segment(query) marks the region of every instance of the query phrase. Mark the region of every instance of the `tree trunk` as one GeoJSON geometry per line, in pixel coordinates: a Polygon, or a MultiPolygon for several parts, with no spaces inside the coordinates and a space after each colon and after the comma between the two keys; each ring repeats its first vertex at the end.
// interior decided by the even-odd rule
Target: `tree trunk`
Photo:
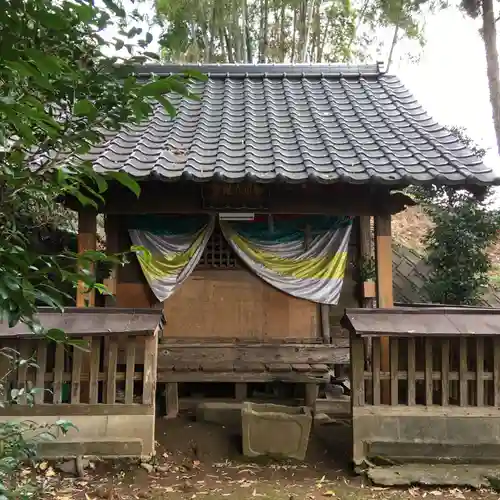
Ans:
{"type": "Polygon", "coordinates": [[[280,14],[280,23],[279,46],[279,51],[281,62],[285,62],[286,50],[286,42],[285,37],[286,39],[285,28],[285,21],[286,11],[285,9],[286,5],[284,0],[282,0],[280,14]]]}
{"type": "Polygon", "coordinates": [[[234,63],[234,57],[233,46],[232,41],[227,29],[225,27],[224,29],[224,37],[226,45],[227,51],[228,62],[230,63],[234,63]]]}
{"type": "Polygon", "coordinates": [[[243,26],[246,42],[246,52],[247,63],[253,63],[252,48],[252,41],[250,33],[250,22],[249,17],[248,2],[247,0],[243,0],[243,13],[245,22],[244,22],[243,26]]]}
{"type": "Polygon", "coordinates": [[[307,59],[308,49],[311,32],[312,27],[314,20],[313,14],[315,7],[315,0],[309,0],[309,5],[306,10],[305,21],[305,28],[303,38],[303,43],[301,57],[301,62],[308,62],[307,59]]]}
{"type": "Polygon", "coordinates": [[[269,21],[268,17],[269,13],[269,7],[268,0],[263,0],[262,4],[261,15],[261,44],[259,62],[264,64],[267,60],[268,39],[269,33],[269,21]]]}
{"type": "Polygon", "coordinates": [[[482,0],[482,12],[483,28],[482,32],[485,49],[490,97],[494,125],[497,142],[497,149],[500,155],[500,80],[498,54],[496,42],[497,41],[493,0],[482,0]]]}

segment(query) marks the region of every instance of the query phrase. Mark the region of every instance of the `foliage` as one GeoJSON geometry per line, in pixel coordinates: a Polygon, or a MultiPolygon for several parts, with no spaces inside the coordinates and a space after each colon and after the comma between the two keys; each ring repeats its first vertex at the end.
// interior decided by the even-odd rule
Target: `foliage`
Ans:
{"type": "Polygon", "coordinates": [[[164,20],[163,53],[166,60],[178,62],[215,62],[260,63],[308,62],[317,63],[348,62],[374,57],[373,50],[380,41],[375,34],[377,29],[397,26],[399,38],[421,39],[421,28],[420,24],[422,8],[442,4],[438,0],[213,0],[155,0],[160,20],[164,20]]]}
{"type": "MultiPolygon", "coordinates": [[[[101,141],[105,132],[118,130],[125,124],[137,122],[151,113],[159,101],[169,113],[172,109],[167,97],[171,91],[190,96],[185,85],[191,75],[162,78],[140,79],[134,68],[153,57],[145,51],[153,36],[127,24],[140,22],[140,15],[134,11],[129,18],[115,0],[104,0],[102,7],[86,0],[0,0],[0,174],[0,318],[12,326],[20,321],[26,323],[34,333],[43,333],[58,341],[66,341],[64,331],[46,330],[36,321],[36,310],[40,305],[61,308],[65,299],[63,285],[75,288],[78,282],[105,293],[104,287],[96,282],[92,272],[97,263],[121,260],[93,250],[80,255],[69,249],[61,253],[45,251],[43,246],[33,245],[33,240],[40,236],[40,230],[56,214],[55,203],[63,197],[73,197],[89,209],[97,208],[110,182],[121,183],[139,195],[139,185],[124,173],[105,175],[95,173],[85,158],[91,146],[101,141]],[[102,32],[113,24],[117,34],[111,47],[102,37],[102,32]],[[125,53],[125,57],[109,57],[105,54],[113,47],[125,53]]],[[[33,457],[35,438],[45,439],[50,436],[50,429],[25,422],[19,423],[0,423],[0,498],[27,498],[28,491],[18,491],[14,473],[23,461],[33,457]]],[[[31,394],[21,387],[6,388],[12,399],[29,403],[31,394]]],[[[70,423],[60,421],[57,426],[64,432],[70,423]]],[[[15,369],[23,361],[12,355],[15,369]]]]}
{"type": "MultiPolygon", "coordinates": [[[[414,188],[411,191],[421,203],[434,224],[427,234],[425,240],[427,259],[433,270],[426,284],[427,291],[432,302],[459,305],[473,305],[479,303],[483,289],[488,283],[488,275],[491,265],[486,249],[497,240],[500,229],[500,213],[491,206],[492,189],[483,189],[473,192],[445,187],[430,186],[414,188]]],[[[466,134],[463,129],[454,127],[449,129],[482,159],[486,151],[477,146],[466,134]]]]}
{"type": "MultiPolygon", "coordinates": [[[[36,485],[28,478],[22,478],[19,474],[19,470],[24,464],[32,462],[36,459],[37,445],[40,441],[54,440],[58,432],[65,434],[72,428],[76,429],[72,423],[66,420],[59,420],[51,424],[42,424],[27,420],[0,422],[0,500],[15,499],[25,499],[32,498],[38,493],[36,485]]],[[[8,383],[9,376],[22,367],[36,367],[32,360],[22,358],[18,352],[9,348],[1,348],[0,356],[6,359],[9,368],[7,372],[1,375],[0,380],[1,408],[22,403],[32,406],[35,394],[42,390],[37,388],[11,388],[8,383]]]]}
{"type": "MultiPolygon", "coordinates": [[[[100,252],[89,252],[79,256],[71,252],[60,255],[41,255],[30,247],[25,228],[26,221],[34,221],[34,228],[39,217],[48,218],[54,211],[54,201],[65,196],[73,196],[83,205],[97,206],[109,182],[120,182],[138,194],[139,186],[123,172],[105,176],[93,172],[90,165],[82,161],[92,145],[102,140],[104,130],[117,130],[124,124],[141,120],[152,112],[155,101],[161,101],[170,112],[171,107],[164,95],[173,91],[188,95],[185,84],[188,78],[183,76],[141,81],[134,72],[135,65],[145,62],[153,54],[130,55],[135,51],[131,40],[142,34],[139,28],[128,28],[125,11],[111,0],[105,0],[103,8],[82,0],[63,0],[57,3],[46,0],[0,0],[3,14],[0,23],[0,180],[0,315],[12,325],[21,320],[32,325],[37,304],[60,307],[64,298],[48,277],[74,285],[79,279],[89,287],[98,287],[90,270],[93,263],[106,260],[107,256],[100,252]],[[128,51],[126,57],[108,57],[104,54],[110,45],[101,37],[102,31],[114,22],[118,33],[114,41],[116,48],[128,51]]],[[[145,49],[153,37],[147,33],[137,42],[145,49]]],[[[138,23],[138,13],[132,13],[131,20],[138,23]]]]}

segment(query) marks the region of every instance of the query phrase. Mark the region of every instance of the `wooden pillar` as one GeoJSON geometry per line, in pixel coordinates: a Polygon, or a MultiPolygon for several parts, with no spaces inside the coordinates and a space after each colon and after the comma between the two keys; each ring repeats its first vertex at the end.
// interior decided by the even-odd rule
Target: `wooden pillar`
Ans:
{"type": "MultiPolygon", "coordinates": [[[[389,308],[393,307],[393,280],[392,267],[393,263],[392,252],[391,214],[375,216],[375,242],[376,270],[377,276],[376,280],[377,290],[377,307],[382,308],[389,308]]],[[[390,369],[389,337],[381,337],[381,356],[380,365],[383,372],[389,373],[390,369]]],[[[384,380],[381,384],[381,400],[382,404],[390,404],[390,385],[389,380],[384,380]]]]}
{"type": "MultiPolygon", "coordinates": [[[[106,214],[105,219],[106,249],[106,253],[109,255],[117,254],[121,251],[119,239],[119,218],[115,215],[106,214]]],[[[109,277],[104,280],[104,282],[109,292],[114,296],[106,296],[106,306],[112,306],[116,305],[116,292],[119,268],[118,264],[113,264],[109,277]]]]}
{"type": "MultiPolygon", "coordinates": [[[[77,237],[78,251],[80,253],[91,250],[96,250],[97,236],[97,213],[92,209],[82,209],[78,214],[78,235],[77,237]]],[[[76,301],[77,307],[95,307],[95,290],[91,290],[89,293],[85,293],[86,285],[82,282],[78,282],[76,301]]],[[[88,382],[80,383],[80,393],[78,398],[71,398],[71,402],[87,401],[92,402],[90,399],[90,381],[88,382]]],[[[82,365],[79,372],[89,373],[90,377],[90,361],[89,357],[85,356],[82,361],[82,365]]],[[[97,343],[97,339],[93,339],[92,343],[92,347],[97,343]]],[[[76,363],[75,358],[72,363],[76,363]]]]}
{"type": "MultiPolygon", "coordinates": [[[[91,209],[82,209],[78,214],[78,233],[77,240],[79,253],[83,253],[85,251],[96,250],[97,234],[97,225],[96,212],[91,209]]],[[[78,284],[76,302],[77,307],[91,307],[95,306],[95,290],[85,294],[85,284],[81,282],[78,284]]]]}

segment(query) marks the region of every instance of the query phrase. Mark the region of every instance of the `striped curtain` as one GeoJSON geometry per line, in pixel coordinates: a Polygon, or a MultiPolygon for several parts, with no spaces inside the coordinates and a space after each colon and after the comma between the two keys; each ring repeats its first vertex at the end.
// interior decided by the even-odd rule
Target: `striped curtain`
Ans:
{"type": "Polygon", "coordinates": [[[271,285],[284,292],[296,297],[323,304],[337,305],[339,300],[348,259],[348,246],[352,225],[351,218],[341,217],[312,216],[271,221],[265,220],[254,222],[220,222],[223,234],[242,261],[256,274],[271,285]]]}
{"type": "Polygon", "coordinates": [[[135,218],[132,222],[133,229],[128,230],[134,246],[141,247],[147,251],[138,249],[136,253],[143,272],[153,292],[159,301],[162,302],[171,296],[177,288],[181,286],[195,268],[201,257],[214,228],[215,221],[213,217],[180,217],[143,217],[135,218]]]}

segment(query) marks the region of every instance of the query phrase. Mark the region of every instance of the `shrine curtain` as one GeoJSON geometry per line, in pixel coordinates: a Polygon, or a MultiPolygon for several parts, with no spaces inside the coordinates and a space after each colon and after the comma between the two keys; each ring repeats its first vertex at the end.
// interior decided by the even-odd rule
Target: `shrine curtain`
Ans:
{"type": "Polygon", "coordinates": [[[348,259],[348,246],[352,225],[352,219],[345,217],[310,216],[304,217],[270,219],[266,218],[252,222],[236,222],[220,221],[223,234],[239,257],[254,273],[274,287],[293,296],[324,304],[337,305],[339,300],[348,259]]]}
{"type": "Polygon", "coordinates": [[[159,301],[162,302],[171,296],[177,288],[181,286],[195,268],[201,257],[214,228],[214,217],[171,217],[136,217],[132,222],[133,229],[128,230],[133,244],[136,248],[136,254],[143,272],[153,292],[159,301]]]}

